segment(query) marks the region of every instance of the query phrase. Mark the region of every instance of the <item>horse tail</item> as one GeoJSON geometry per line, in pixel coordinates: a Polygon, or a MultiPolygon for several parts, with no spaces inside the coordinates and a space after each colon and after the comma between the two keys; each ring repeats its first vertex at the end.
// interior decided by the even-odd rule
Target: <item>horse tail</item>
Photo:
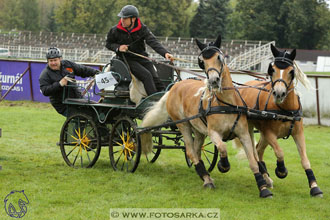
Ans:
{"type": "MultiPolygon", "coordinates": [[[[167,121],[168,117],[168,113],[166,107],[166,103],[168,96],[168,91],[162,98],[151,107],[150,108],[144,117],[141,126],[143,127],[147,127],[160,125],[167,121]]],[[[141,143],[142,151],[145,155],[151,152],[153,147],[152,136],[151,132],[148,132],[141,134],[141,143]]]]}
{"type": "Polygon", "coordinates": [[[238,150],[238,151],[235,157],[240,160],[245,159],[246,159],[246,157],[244,149],[242,144],[239,139],[240,138],[235,137],[237,138],[235,138],[232,140],[232,144],[233,148],[238,150]]]}

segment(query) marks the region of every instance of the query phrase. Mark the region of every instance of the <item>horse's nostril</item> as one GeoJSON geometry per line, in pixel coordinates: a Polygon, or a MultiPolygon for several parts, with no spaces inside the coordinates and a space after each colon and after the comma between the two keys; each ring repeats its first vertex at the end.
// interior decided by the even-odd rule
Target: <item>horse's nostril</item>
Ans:
{"type": "Polygon", "coordinates": [[[282,97],[286,96],[285,95],[285,92],[282,92],[281,98],[282,97]]]}

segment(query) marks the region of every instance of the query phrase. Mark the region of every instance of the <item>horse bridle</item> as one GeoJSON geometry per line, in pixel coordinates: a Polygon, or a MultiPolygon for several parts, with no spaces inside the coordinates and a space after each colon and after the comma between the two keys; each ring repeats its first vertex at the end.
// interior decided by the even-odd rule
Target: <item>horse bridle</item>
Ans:
{"type": "MultiPolygon", "coordinates": [[[[293,82],[294,78],[294,74],[293,73],[289,84],[287,84],[287,82],[285,80],[281,79],[281,78],[274,81],[272,79],[272,75],[270,75],[272,85],[272,89],[273,89],[276,83],[281,82],[284,84],[287,90],[287,94],[289,93],[289,89],[293,82]]],[[[276,56],[274,64],[277,60],[279,62],[283,62],[288,64],[293,67],[293,72],[295,69],[293,63],[293,61],[287,58],[283,57],[277,57],[276,56]]]]}
{"type": "Polygon", "coordinates": [[[224,63],[225,63],[224,59],[224,55],[223,53],[218,47],[214,46],[206,46],[201,52],[198,57],[198,61],[199,67],[205,71],[207,78],[208,80],[209,78],[209,72],[212,71],[212,70],[217,72],[220,78],[224,70],[224,63]],[[203,58],[203,53],[208,50],[216,50],[214,51],[218,52],[218,60],[219,60],[221,64],[221,68],[220,71],[217,69],[213,67],[209,68],[206,71],[205,68],[205,67],[203,59],[201,59],[201,57],[203,58]]]}

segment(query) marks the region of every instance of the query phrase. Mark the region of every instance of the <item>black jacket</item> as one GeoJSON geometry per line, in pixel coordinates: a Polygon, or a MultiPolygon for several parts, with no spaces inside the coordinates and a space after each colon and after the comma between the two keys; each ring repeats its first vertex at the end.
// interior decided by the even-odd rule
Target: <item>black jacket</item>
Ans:
{"type": "MultiPolygon", "coordinates": [[[[98,70],[66,60],[61,60],[61,66],[60,70],[55,71],[51,69],[47,66],[40,75],[39,79],[40,89],[44,96],[49,96],[51,103],[58,113],[62,114],[66,111],[66,106],[62,103],[64,87],[61,86],[59,82],[63,77],[68,76],[75,79],[75,76],[87,77],[94,76],[98,71],[98,70]]],[[[66,91],[66,97],[75,98],[81,98],[81,94],[77,88],[68,87],[69,91],[66,91]]],[[[68,86],[73,83],[68,82],[68,86]]]]}
{"type": "MultiPolygon", "coordinates": [[[[146,52],[146,47],[145,42],[159,54],[164,57],[166,53],[170,52],[164,48],[158,41],[156,38],[148,28],[148,27],[141,22],[137,17],[134,28],[130,32],[125,29],[122,25],[120,21],[117,25],[111,28],[107,35],[106,46],[108,49],[113,51],[117,53],[117,55],[121,56],[121,52],[119,52],[119,46],[124,44],[129,45],[129,50],[133,52],[141,54],[145,56],[149,56],[146,52]]],[[[134,58],[138,59],[137,57],[131,54],[127,53],[126,52],[125,57],[130,58],[134,58]]]]}

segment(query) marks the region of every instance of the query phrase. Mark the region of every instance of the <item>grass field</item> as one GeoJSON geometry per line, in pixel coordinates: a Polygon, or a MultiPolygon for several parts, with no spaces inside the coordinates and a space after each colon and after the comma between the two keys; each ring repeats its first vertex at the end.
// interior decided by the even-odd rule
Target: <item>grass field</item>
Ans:
{"type": "Polygon", "coordinates": [[[313,75],[317,74],[315,75],[330,75],[330,72],[305,72],[305,74],[309,74],[313,75]]]}
{"type": "Polygon", "coordinates": [[[274,171],[276,164],[276,160],[272,150],[268,147],[265,153],[265,158],[270,174],[274,181],[273,199],[260,199],[254,178],[249,168],[246,160],[238,160],[234,155],[238,152],[228,143],[229,159],[231,163],[231,171],[225,174],[220,173],[215,169],[211,174],[217,188],[213,190],[203,189],[202,182],[195,172],[194,168],[188,168],[185,162],[183,153],[179,150],[163,150],[157,161],[153,164],[148,164],[145,158],[141,158],[140,165],[134,174],[113,171],[110,166],[107,148],[103,148],[99,160],[92,169],[72,169],[66,165],[56,144],[59,140],[60,129],[65,119],[56,113],[48,104],[24,102],[1,102],[0,107],[0,126],[2,133],[0,140],[0,164],[3,168],[0,172],[0,219],[13,219],[6,215],[4,207],[4,198],[13,190],[24,190],[29,200],[27,214],[21,219],[61,219],[109,219],[109,208],[220,208],[221,219],[330,219],[330,158],[330,127],[311,126],[305,127],[305,132],[309,158],[320,187],[324,194],[324,198],[310,198],[308,182],[304,171],[301,167],[297,150],[292,139],[279,141],[285,153],[286,165],[289,171],[287,178],[282,180],[275,177],[274,171]]]}

